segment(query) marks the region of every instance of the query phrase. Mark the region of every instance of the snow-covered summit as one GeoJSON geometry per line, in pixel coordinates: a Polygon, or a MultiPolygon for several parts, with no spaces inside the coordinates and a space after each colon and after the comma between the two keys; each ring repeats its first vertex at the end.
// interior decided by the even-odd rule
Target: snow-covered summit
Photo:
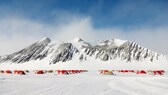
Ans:
{"type": "Polygon", "coordinates": [[[73,43],[77,43],[83,41],[81,38],[77,37],[72,40],[73,43]]]}
{"type": "Polygon", "coordinates": [[[126,42],[128,41],[124,40],[116,39],[113,39],[109,40],[102,41],[97,45],[110,45],[114,47],[119,47],[125,43],[126,42]]]}
{"type": "Polygon", "coordinates": [[[68,43],[70,43],[79,50],[81,50],[83,46],[87,46],[90,45],[90,44],[86,42],[82,39],[78,37],[75,38],[68,43]]]}
{"type": "Polygon", "coordinates": [[[114,42],[118,47],[122,45],[126,42],[128,41],[126,40],[116,39],[112,39],[114,42]]]}
{"type": "Polygon", "coordinates": [[[47,37],[45,37],[43,38],[36,43],[41,44],[45,44],[46,43],[47,44],[51,42],[51,40],[47,37]]]}

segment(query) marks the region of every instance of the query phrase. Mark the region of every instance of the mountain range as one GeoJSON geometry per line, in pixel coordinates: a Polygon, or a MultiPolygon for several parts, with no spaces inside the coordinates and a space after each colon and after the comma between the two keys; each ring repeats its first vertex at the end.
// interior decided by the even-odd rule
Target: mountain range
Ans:
{"type": "Polygon", "coordinates": [[[4,63],[21,64],[26,64],[27,62],[34,61],[39,60],[37,61],[42,61],[45,59],[47,59],[46,63],[51,65],[52,64],[62,63],[63,64],[69,61],[73,62],[73,60],[75,60],[74,62],[78,62],[78,63],[82,62],[93,61],[98,61],[103,64],[105,62],[109,62],[109,63],[115,60],[120,60],[120,61],[125,63],[142,62],[154,63],[157,61],[163,62],[161,61],[165,59],[168,63],[167,59],[168,60],[166,55],[160,54],[149,49],[142,47],[138,44],[137,43],[125,40],[115,39],[100,41],[95,44],[89,43],[91,42],[86,42],[80,38],[76,38],[71,41],[67,42],[61,42],[57,41],[57,42],[52,41],[47,37],[44,38],[23,49],[19,51],[5,56],[1,56],[0,59],[0,63],[4,63]]]}

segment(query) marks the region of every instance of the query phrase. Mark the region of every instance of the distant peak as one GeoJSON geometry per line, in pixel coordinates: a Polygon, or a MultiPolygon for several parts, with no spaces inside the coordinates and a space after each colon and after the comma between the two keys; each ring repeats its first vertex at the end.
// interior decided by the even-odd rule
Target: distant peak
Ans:
{"type": "Polygon", "coordinates": [[[42,39],[37,42],[39,43],[50,43],[52,41],[47,37],[46,37],[42,38],[42,39]]]}
{"type": "Polygon", "coordinates": [[[126,42],[128,42],[126,40],[118,39],[112,39],[112,41],[116,46],[120,46],[126,42]]]}
{"type": "Polygon", "coordinates": [[[75,43],[83,41],[81,38],[77,37],[71,41],[73,41],[75,43]]]}
{"type": "Polygon", "coordinates": [[[111,39],[115,41],[113,42],[119,43],[123,43],[127,42],[127,40],[117,39],[111,39]]]}
{"type": "Polygon", "coordinates": [[[128,42],[126,40],[116,39],[112,39],[110,40],[100,41],[100,44],[98,45],[114,45],[118,47],[125,43],[126,42],[128,42]]]}

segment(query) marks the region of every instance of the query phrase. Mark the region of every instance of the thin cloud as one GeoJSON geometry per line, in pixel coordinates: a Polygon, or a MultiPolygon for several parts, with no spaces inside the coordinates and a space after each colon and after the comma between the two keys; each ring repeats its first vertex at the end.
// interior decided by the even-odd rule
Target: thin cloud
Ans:
{"type": "Polygon", "coordinates": [[[116,27],[106,28],[95,28],[93,27],[92,18],[90,17],[85,17],[81,16],[83,17],[73,17],[73,19],[68,19],[68,21],[62,21],[62,23],[58,24],[59,23],[54,24],[38,23],[40,22],[33,21],[29,19],[17,18],[10,19],[8,18],[1,20],[0,21],[0,34],[1,32],[0,39],[0,44],[1,42],[0,49],[0,55],[4,55],[12,53],[17,51],[25,47],[26,47],[35,42],[46,36],[47,36],[53,40],[67,41],[71,40],[76,37],[79,37],[87,41],[93,42],[91,41],[96,40],[104,40],[108,39],[117,38],[126,40],[130,40],[138,43],[142,46],[161,53],[168,54],[168,44],[166,44],[168,39],[168,29],[167,27],[147,28],[137,28],[125,30],[121,28],[116,27]]]}

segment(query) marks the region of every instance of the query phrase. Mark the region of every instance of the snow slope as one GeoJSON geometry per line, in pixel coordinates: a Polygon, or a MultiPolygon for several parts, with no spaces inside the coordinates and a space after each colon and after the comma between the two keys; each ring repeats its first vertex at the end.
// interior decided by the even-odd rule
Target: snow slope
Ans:
{"type": "Polygon", "coordinates": [[[38,75],[30,74],[25,76],[15,75],[0,75],[0,91],[1,95],[167,95],[168,91],[168,87],[167,82],[168,84],[168,79],[167,75],[161,76],[147,76],[143,75],[139,76],[134,75],[130,76],[126,75],[96,75],[98,74],[91,72],[86,73],[71,75],[50,75],[52,74],[38,75]]]}

